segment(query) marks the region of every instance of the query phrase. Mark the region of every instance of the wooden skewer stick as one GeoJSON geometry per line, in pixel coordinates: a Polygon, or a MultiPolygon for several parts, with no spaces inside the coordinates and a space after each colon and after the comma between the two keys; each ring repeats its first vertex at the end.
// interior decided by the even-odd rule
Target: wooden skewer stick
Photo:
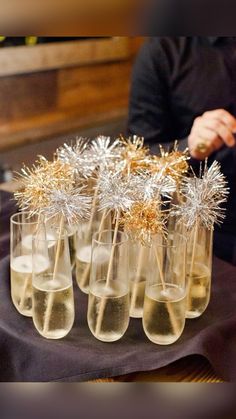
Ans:
{"type": "Polygon", "coordinates": [[[95,189],[92,203],[90,217],[87,230],[86,232],[86,236],[85,241],[88,241],[91,233],[93,222],[96,211],[96,206],[98,197],[99,185],[99,181],[95,189]]]}
{"type": "Polygon", "coordinates": [[[89,278],[91,266],[91,264],[92,263],[88,262],[86,267],[83,273],[80,284],[81,290],[84,290],[89,284],[89,278]]]}
{"type": "MultiPolygon", "coordinates": [[[[54,293],[50,291],[48,299],[44,318],[43,333],[44,335],[48,332],[51,315],[53,306],[54,298],[54,293]]],[[[53,274],[53,280],[55,280],[57,273],[60,254],[61,248],[61,240],[64,227],[64,218],[62,215],[60,222],[59,233],[56,251],[55,262],[53,274]]]]}
{"type": "Polygon", "coordinates": [[[133,282],[131,297],[130,306],[130,313],[132,316],[133,310],[134,312],[137,297],[138,291],[138,286],[140,278],[143,265],[143,261],[145,253],[145,248],[142,244],[141,247],[139,251],[138,260],[139,261],[138,263],[137,270],[135,278],[133,282]]]}
{"type": "Polygon", "coordinates": [[[101,239],[101,234],[103,230],[104,223],[106,218],[110,213],[110,211],[105,211],[107,210],[103,211],[103,213],[100,224],[98,231],[99,235],[98,237],[98,241],[102,240],[101,239]]]}
{"type": "Polygon", "coordinates": [[[113,261],[115,249],[115,245],[117,241],[117,237],[119,225],[120,212],[118,211],[116,219],[116,223],[115,226],[113,239],[111,252],[108,269],[106,281],[106,287],[110,286],[109,285],[110,277],[111,274],[113,261]]]}
{"type": "Polygon", "coordinates": [[[190,303],[190,292],[193,280],[193,276],[195,259],[197,243],[198,234],[199,224],[198,220],[196,220],[193,233],[193,239],[192,254],[190,267],[189,274],[189,279],[188,277],[189,282],[187,285],[187,310],[188,310],[190,303]]]}
{"type": "MultiPolygon", "coordinates": [[[[86,267],[84,271],[80,282],[81,286],[82,289],[86,286],[88,281],[89,281],[89,277],[91,265],[91,262],[92,261],[88,262],[86,267]]],[[[105,210],[102,215],[101,221],[100,224],[98,231],[99,235],[98,240],[99,242],[101,239],[101,231],[102,233],[104,223],[106,218],[108,214],[105,210]]],[[[92,243],[91,244],[92,246],[92,243]]]]}
{"type": "MultiPolygon", "coordinates": [[[[109,288],[110,279],[112,268],[113,261],[115,249],[115,245],[117,241],[118,228],[119,226],[120,211],[118,211],[117,214],[115,228],[113,238],[111,251],[108,268],[107,275],[106,279],[105,290],[109,288]]],[[[105,296],[104,295],[101,299],[100,307],[97,319],[95,331],[95,335],[98,336],[101,330],[104,314],[105,309],[107,300],[105,296]]]]}

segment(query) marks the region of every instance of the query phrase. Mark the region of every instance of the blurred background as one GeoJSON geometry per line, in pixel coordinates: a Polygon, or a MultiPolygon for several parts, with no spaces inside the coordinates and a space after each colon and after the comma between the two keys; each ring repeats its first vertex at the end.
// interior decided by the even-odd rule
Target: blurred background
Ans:
{"type": "Polygon", "coordinates": [[[73,140],[77,136],[92,137],[102,134],[112,136],[117,136],[121,133],[125,133],[126,129],[131,70],[137,53],[145,38],[139,37],[39,37],[32,36],[21,37],[8,37],[0,36],[0,153],[1,181],[10,179],[12,170],[18,170],[23,162],[29,166],[40,153],[50,158],[57,147],[65,141],[73,140]]]}
{"type": "MultiPolygon", "coordinates": [[[[7,0],[0,0],[0,25],[2,33],[15,36],[24,35],[30,33],[35,35],[60,36],[79,35],[77,36],[88,35],[123,35],[134,34],[135,27],[137,27],[139,20],[143,21],[143,17],[153,0],[88,0],[84,1],[80,0],[49,0],[45,1],[31,0],[7,0]]],[[[155,3],[161,1],[163,0],[155,0],[155,3]]]]}

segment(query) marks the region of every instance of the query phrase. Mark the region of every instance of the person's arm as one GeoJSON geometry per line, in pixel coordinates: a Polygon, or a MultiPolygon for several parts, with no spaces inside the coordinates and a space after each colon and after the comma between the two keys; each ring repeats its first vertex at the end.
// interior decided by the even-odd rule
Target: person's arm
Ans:
{"type": "Polygon", "coordinates": [[[138,56],[133,70],[129,109],[129,113],[128,128],[129,134],[143,136],[148,144],[165,143],[175,140],[171,127],[171,119],[170,110],[168,104],[168,84],[165,75],[168,70],[165,56],[159,45],[158,40],[151,40],[143,46],[138,56]]]}

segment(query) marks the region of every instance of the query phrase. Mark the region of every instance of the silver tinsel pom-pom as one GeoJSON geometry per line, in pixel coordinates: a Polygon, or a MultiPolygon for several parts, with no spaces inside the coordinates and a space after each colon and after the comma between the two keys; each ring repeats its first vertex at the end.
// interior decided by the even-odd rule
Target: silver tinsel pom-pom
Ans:
{"type": "Polygon", "coordinates": [[[70,190],[53,190],[49,192],[49,205],[43,209],[42,213],[45,217],[47,219],[64,217],[65,222],[70,225],[73,225],[84,219],[88,219],[90,215],[91,207],[91,198],[82,194],[83,188],[73,188],[70,190]]]}
{"type": "Polygon", "coordinates": [[[133,191],[129,183],[127,178],[123,177],[124,176],[120,173],[106,172],[104,171],[101,176],[99,182],[99,194],[98,194],[100,205],[100,210],[102,211],[106,210],[123,211],[127,211],[131,206],[134,201],[133,198],[133,191]]]}
{"type": "Polygon", "coordinates": [[[200,174],[200,178],[195,177],[189,178],[184,178],[182,182],[181,191],[184,203],[179,205],[173,205],[173,214],[179,216],[181,221],[183,221],[187,228],[192,228],[198,220],[201,225],[209,229],[216,223],[221,223],[225,217],[225,210],[221,205],[226,202],[229,191],[224,175],[220,172],[220,164],[215,160],[209,169],[205,164],[204,172],[200,174]]]}
{"type": "Polygon", "coordinates": [[[174,180],[169,176],[164,176],[161,172],[153,174],[153,175],[147,172],[140,172],[136,175],[130,175],[130,185],[133,190],[134,196],[136,201],[149,201],[155,199],[159,199],[161,196],[167,198],[171,199],[171,195],[176,189],[176,184],[174,180]]]}
{"type": "Polygon", "coordinates": [[[118,139],[111,143],[111,141],[110,137],[100,136],[96,137],[93,141],[92,139],[90,150],[92,154],[93,152],[93,157],[96,164],[102,168],[100,169],[104,169],[108,166],[111,161],[111,159],[117,158],[120,156],[119,145],[119,141],[118,139]]]}
{"type": "Polygon", "coordinates": [[[89,144],[89,140],[81,137],[77,138],[76,145],[71,145],[65,144],[56,151],[57,158],[64,163],[69,164],[73,168],[74,172],[77,176],[81,176],[85,178],[90,177],[93,173],[95,169],[95,164],[91,160],[87,158],[86,153],[88,149],[89,144]]]}

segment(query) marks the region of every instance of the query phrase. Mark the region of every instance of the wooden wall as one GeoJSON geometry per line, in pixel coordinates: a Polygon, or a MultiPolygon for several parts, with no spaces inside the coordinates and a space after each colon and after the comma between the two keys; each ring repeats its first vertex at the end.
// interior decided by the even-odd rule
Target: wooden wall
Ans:
{"type": "MultiPolygon", "coordinates": [[[[127,112],[131,70],[135,56],[143,40],[139,38],[126,38],[126,50],[116,56],[109,53],[109,45],[106,45],[107,55],[98,59],[85,60],[67,67],[61,64],[56,68],[48,70],[47,64],[44,70],[37,71],[37,67],[33,72],[13,74],[0,76],[0,150],[7,150],[31,142],[38,142],[53,136],[72,131],[78,128],[96,125],[96,123],[110,121],[127,116],[127,112]]],[[[93,57],[97,57],[95,46],[95,50],[89,50],[93,57]]]]}

